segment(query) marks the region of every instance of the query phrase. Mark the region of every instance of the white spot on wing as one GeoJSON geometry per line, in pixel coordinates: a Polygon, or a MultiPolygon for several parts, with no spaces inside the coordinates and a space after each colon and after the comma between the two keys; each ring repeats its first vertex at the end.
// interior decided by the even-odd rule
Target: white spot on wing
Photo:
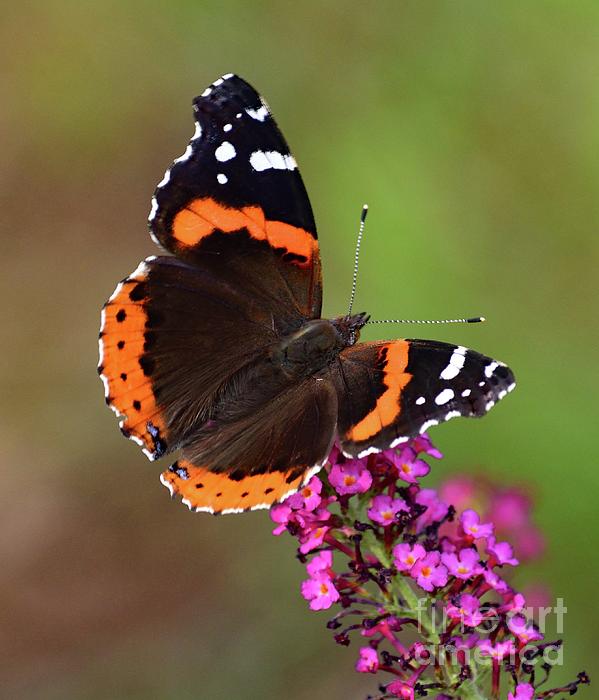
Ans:
{"type": "Polygon", "coordinates": [[[192,153],[192,147],[191,143],[189,144],[188,144],[183,154],[174,160],[174,164],[179,163],[188,160],[192,153]]]}
{"type": "Polygon", "coordinates": [[[106,399],[108,397],[110,392],[109,385],[107,377],[103,374],[100,374],[100,377],[104,386],[104,395],[106,399]]]}
{"type": "Polygon", "coordinates": [[[382,450],[378,448],[374,447],[370,447],[365,450],[361,452],[357,455],[357,458],[360,459],[371,454],[376,454],[381,452],[382,450]]]}
{"type": "Polygon", "coordinates": [[[418,405],[422,405],[426,402],[426,398],[423,396],[421,396],[417,398],[415,402],[418,405]]]}
{"type": "Polygon", "coordinates": [[[160,481],[169,491],[172,498],[174,494],[174,488],[172,484],[165,478],[163,474],[160,475],[160,481]]]}
{"type": "Polygon", "coordinates": [[[115,289],[109,298],[108,303],[114,301],[114,300],[120,293],[123,287],[123,282],[119,282],[116,287],[115,289]]]}
{"type": "Polygon", "coordinates": [[[221,184],[226,184],[228,181],[228,179],[226,175],[222,173],[218,173],[217,176],[217,181],[221,184]]]}
{"type": "Polygon", "coordinates": [[[155,217],[157,213],[158,209],[158,204],[156,198],[157,197],[152,197],[151,204],[151,208],[148,219],[151,223],[155,217]]]}
{"type": "Polygon", "coordinates": [[[302,486],[309,482],[312,477],[317,474],[321,470],[328,460],[328,455],[321,463],[316,465],[307,471],[305,476],[302,482],[302,486]]]}
{"type": "Polygon", "coordinates": [[[485,409],[487,411],[488,411],[495,405],[495,401],[491,400],[486,404],[485,409]]]}
{"type": "Polygon", "coordinates": [[[249,108],[245,110],[248,115],[253,119],[262,122],[269,116],[269,109],[263,104],[256,110],[249,108]]]}
{"type": "MultiPolygon", "coordinates": [[[[256,504],[250,507],[250,511],[260,510],[265,509],[269,509],[271,508],[273,504],[271,503],[263,503],[259,504],[256,504]]],[[[294,490],[292,493],[296,492],[294,490]]]]}
{"type": "Polygon", "coordinates": [[[466,397],[468,397],[471,393],[471,389],[467,388],[462,391],[461,396],[465,398],[466,397]]]}
{"type": "Polygon", "coordinates": [[[170,180],[171,174],[170,169],[167,169],[163,177],[159,183],[157,184],[157,188],[161,188],[165,186],[170,180]]]}
{"type": "Polygon", "coordinates": [[[129,279],[140,280],[144,279],[147,275],[147,270],[148,268],[145,260],[141,262],[129,277],[129,279]]]}
{"type": "MultiPolygon", "coordinates": [[[[205,512],[210,514],[214,514],[214,509],[208,506],[202,507],[197,507],[193,508],[192,506],[189,506],[190,508],[193,512],[205,512]]],[[[184,499],[182,502],[186,503],[185,502],[184,499]]]]}
{"type": "Polygon", "coordinates": [[[218,161],[223,162],[233,159],[236,155],[235,149],[231,143],[224,140],[219,147],[215,151],[215,156],[218,161]]]}
{"type": "Polygon", "coordinates": [[[484,370],[484,373],[487,378],[490,378],[497,367],[499,367],[499,363],[495,361],[494,361],[487,365],[484,370]]]}
{"type": "MultiPolygon", "coordinates": [[[[142,451],[148,459],[148,460],[153,462],[155,459],[154,453],[144,447],[142,447],[142,451]]],[[[143,445],[143,442],[136,437],[138,436],[131,435],[130,438],[136,442],[139,440],[139,446],[143,445]]]]}
{"type": "Polygon", "coordinates": [[[452,389],[446,388],[439,393],[435,398],[435,403],[438,405],[443,405],[447,403],[454,398],[454,393],[452,389]]]}
{"type": "Polygon", "coordinates": [[[195,130],[191,140],[193,141],[196,140],[201,137],[202,132],[202,128],[200,123],[196,121],[195,126],[195,130]]]}
{"type": "Polygon", "coordinates": [[[269,160],[264,152],[260,151],[257,151],[251,154],[250,163],[253,169],[257,171],[262,171],[273,167],[269,160]]]}
{"type": "Polygon", "coordinates": [[[252,153],[250,157],[250,163],[253,169],[259,172],[269,169],[286,170],[294,170],[297,166],[295,159],[289,154],[282,154],[277,151],[261,151],[259,150],[252,153]]]}
{"type": "Polygon", "coordinates": [[[435,426],[439,424],[439,420],[432,419],[430,420],[425,422],[420,429],[419,433],[423,433],[425,432],[431,427],[435,426]]]}
{"type": "Polygon", "coordinates": [[[224,125],[223,130],[224,132],[228,132],[232,130],[233,127],[232,126],[230,123],[224,125]]]}
{"type": "Polygon", "coordinates": [[[448,364],[443,370],[440,375],[440,378],[446,380],[450,380],[456,377],[460,372],[464,365],[467,350],[464,346],[459,346],[453,351],[448,364]]]}
{"type": "Polygon", "coordinates": [[[455,417],[460,417],[461,413],[458,411],[449,411],[444,418],[445,421],[448,421],[455,417]]]}

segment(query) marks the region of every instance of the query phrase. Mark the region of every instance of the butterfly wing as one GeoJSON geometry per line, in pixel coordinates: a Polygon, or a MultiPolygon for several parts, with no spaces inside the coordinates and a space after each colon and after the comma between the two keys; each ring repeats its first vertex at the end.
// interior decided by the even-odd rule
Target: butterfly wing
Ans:
{"type": "Polygon", "coordinates": [[[163,481],[195,508],[217,512],[253,508],[272,503],[298,487],[328,457],[336,422],[336,393],[331,382],[311,380],[298,385],[272,373],[268,350],[278,338],[299,328],[307,319],[320,316],[322,290],[317,237],[312,212],[297,166],[265,103],[249,85],[233,75],[218,80],[194,101],[197,129],[183,156],[177,159],[159,184],[153,197],[149,223],[153,238],[176,257],[148,258],[133,274],[121,282],[103,309],[100,339],[100,371],[105,387],[107,403],[120,415],[122,432],[140,445],[151,460],[181,448],[181,459],[163,475],[163,481]]]}
{"type": "Polygon", "coordinates": [[[141,446],[148,457],[153,460],[178,447],[188,435],[209,420],[218,392],[234,373],[252,360],[277,338],[272,316],[282,310],[248,294],[246,290],[229,285],[217,276],[172,257],[151,257],[139,265],[135,272],[119,284],[102,311],[99,370],[105,386],[106,401],[123,419],[120,424],[122,432],[141,446]]]}
{"type": "Polygon", "coordinates": [[[310,204],[295,161],[267,106],[255,90],[238,76],[227,75],[217,81],[193,101],[196,130],[183,155],[174,161],[155,191],[149,221],[152,237],[164,248],[192,264],[209,267],[231,283],[251,290],[257,286],[266,291],[276,283],[277,292],[284,284],[289,303],[305,318],[320,318],[322,291],[320,263],[316,228],[310,204]]]}
{"type": "MultiPolygon", "coordinates": [[[[236,420],[228,420],[226,415],[196,434],[191,442],[183,448],[181,458],[162,474],[161,479],[173,494],[179,494],[191,510],[215,513],[230,513],[269,507],[302,486],[323,466],[330,452],[334,438],[337,415],[337,397],[332,381],[311,378],[273,395],[270,384],[262,384],[264,394],[255,411],[246,411],[244,416],[236,420]]],[[[245,389],[246,376],[240,379],[242,394],[245,389]]],[[[261,397],[256,389],[256,399],[261,397]]]]}
{"type": "Polygon", "coordinates": [[[502,363],[461,346],[428,340],[396,340],[357,344],[343,351],[333,372],[338,394],[339,409],[338,430],[340,442],[345,453],[352,456],[361,456],[397,445],[439,423],[460,416],[480,417],[515,387],[514,377],[510,369],[502,363]]]}

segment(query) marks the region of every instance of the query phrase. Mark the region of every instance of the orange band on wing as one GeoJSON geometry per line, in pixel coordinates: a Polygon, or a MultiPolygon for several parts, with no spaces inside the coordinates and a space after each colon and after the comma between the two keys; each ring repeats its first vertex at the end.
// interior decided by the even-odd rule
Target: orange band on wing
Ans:
{"type": "Polygon", "coordinates": [[[356,442],[368,440],[386,427],[394,423],[401,411],[400,399],[401,393],[412,377],[410,373],[405,372],[408,363],[409,341],[396,341],[387,345],[381,346],[378,357],[385,360],[383,381],[386,388],[384,392],[378,399],[374,408],[358,423],[348,432],[347,438],[356,442]],[[385,359],[380,356],[385,353],[385,359]]]}
{"type": "Polygon", "coordinates": [[[140,359],[144,353],[144,335],[146,327],[147,315],[142,302],[131,298],[131,292],[146,278],[141,272],[134,277],[127,279],[119,285],[103,309],[100,342],[101,362],[99,370],[104,383],[107,403],[119,414],[125,416],[119,425],[125,435],[142,446],[148,455],[153,454],[157,451],[157,436],[164,440],[166,427],[162,412],[156,403],[150,378],[146,376],[140,364],[140,359]]]}
{"type": "Polygon", "coordinates": [[[293,472],[273,472],[256,475],[249,475],[236,481],[225,473],[214,473],[203,467],[196,466],[184,459],[181,459],[161,474],[161,481],[168,488],[172,495],[177,494],[181,496],[183,501],[191,510],[208,512],[216,514],[223,513],[233,513],[269,507],[295,491],[301,486],[306,474],[290,478],[293,472]]]}
{"type": "Polygon", "coordinates": [[[268,242],[274,248],[284,248],[289,252],[305,258],[309,263],[318,250],[318,242],[308,231],[283,222],[267,220],[261,207],[257,206],[249,206],[239,209],[229,208],[210,198],[194,199],[189,205],[175,216],[172,227],[173,235],[178,242],[185,246],[194,246],[217,230],[228,233],[245,228],[254,239],[268,242]]]}

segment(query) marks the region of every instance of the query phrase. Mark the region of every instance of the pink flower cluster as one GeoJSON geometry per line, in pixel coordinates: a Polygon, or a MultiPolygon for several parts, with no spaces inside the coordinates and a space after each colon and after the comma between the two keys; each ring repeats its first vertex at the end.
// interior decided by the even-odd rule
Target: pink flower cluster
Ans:
{"type": "MultiPolygon", "coordinates": [[[[510,543],[499,538],[506,531],[488,516],[466,506],[459,511],[434,489],[421,488],[420,481],[431,469],[424,457],[442,458],[425,434],[405,443],[400,450],[390,450],[361,459],[346,458],[335,446],[323,479],[315,476],[303,489],[270,510],[277,536],[287,531],[297,539],[300,560],[304,562],[308,576],[300,590],[312,610],[339,609],[327,624],[339,644],[349,645],[354,634],[363,639],[355,666],[358,673],[387,674],[391,680],[380,685],[380,698],[410,698],[430,696],[438,699],[480,697],[499,698],[502,676],[511,700],[535,700],[574,690],[589,681],[585,673],[563,689],[541,690],[535,682],[535,664],[545,664],[545,651],[559,649],[561,641],[544,643],[542,634],[526,615],[526,598],[509,584],[504,573],[520,564],[510,543]],[[488,687],[479,687],[480,678],[488,678],[488,687]],[[485,665],[491,673],[479,673],[485,665]]],[[[506,493],[499,512],[515,512],[517,499],[506,493]]],[[[463,495],[455,484],[441,492],[463,495]]],[[[521,530],[529,524],[528,516],[520,520],[521,530]]],[[[473,499],[462,499],[462,505],[470,505],[473,499]]]]}

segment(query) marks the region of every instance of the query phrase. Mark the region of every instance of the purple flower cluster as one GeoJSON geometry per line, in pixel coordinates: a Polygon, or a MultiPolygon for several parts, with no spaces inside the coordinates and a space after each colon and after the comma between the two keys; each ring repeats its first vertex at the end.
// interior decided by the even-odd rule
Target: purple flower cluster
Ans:
{"type": "MultiPolygon", "coordinates": [[[[335,446],[323,479],[316,476],[297,493],[270,509],[276,536],[287,531],[299,541],[298,556],[305,565],[308,577],[301,585],[301,592],[312,610],[326,610],[338,605],[338,611],[327,623],[339,644],[348,645],[354,636],[361,640],[355,667],[359,673],[385,673],[390,680],[380,684],[378,698],[498,698],[504,677],[509,700],[534,700],[574,692],[589,679],[584,673],[564,688],[543,689],[551,668],[548,658],[561,650],[561,641],[547,642],[528,614],[525,596],[510,585],[505,573],[520,564],[510,543],[499,539],[496,524],[470,507],[459,512],[433,489],[423,489],[418,481],[431,470],[424,457],[443,457],[424,434],[395,449],[357,459],[346,458],[335,446]],[[539,679],[539,669],[543,669],[545,677],[539,679]]],[[[444,490],[461,495],[455,484],[444,490]]],[[[503,510],[517,507],[513,498],[503,510]]]]}

